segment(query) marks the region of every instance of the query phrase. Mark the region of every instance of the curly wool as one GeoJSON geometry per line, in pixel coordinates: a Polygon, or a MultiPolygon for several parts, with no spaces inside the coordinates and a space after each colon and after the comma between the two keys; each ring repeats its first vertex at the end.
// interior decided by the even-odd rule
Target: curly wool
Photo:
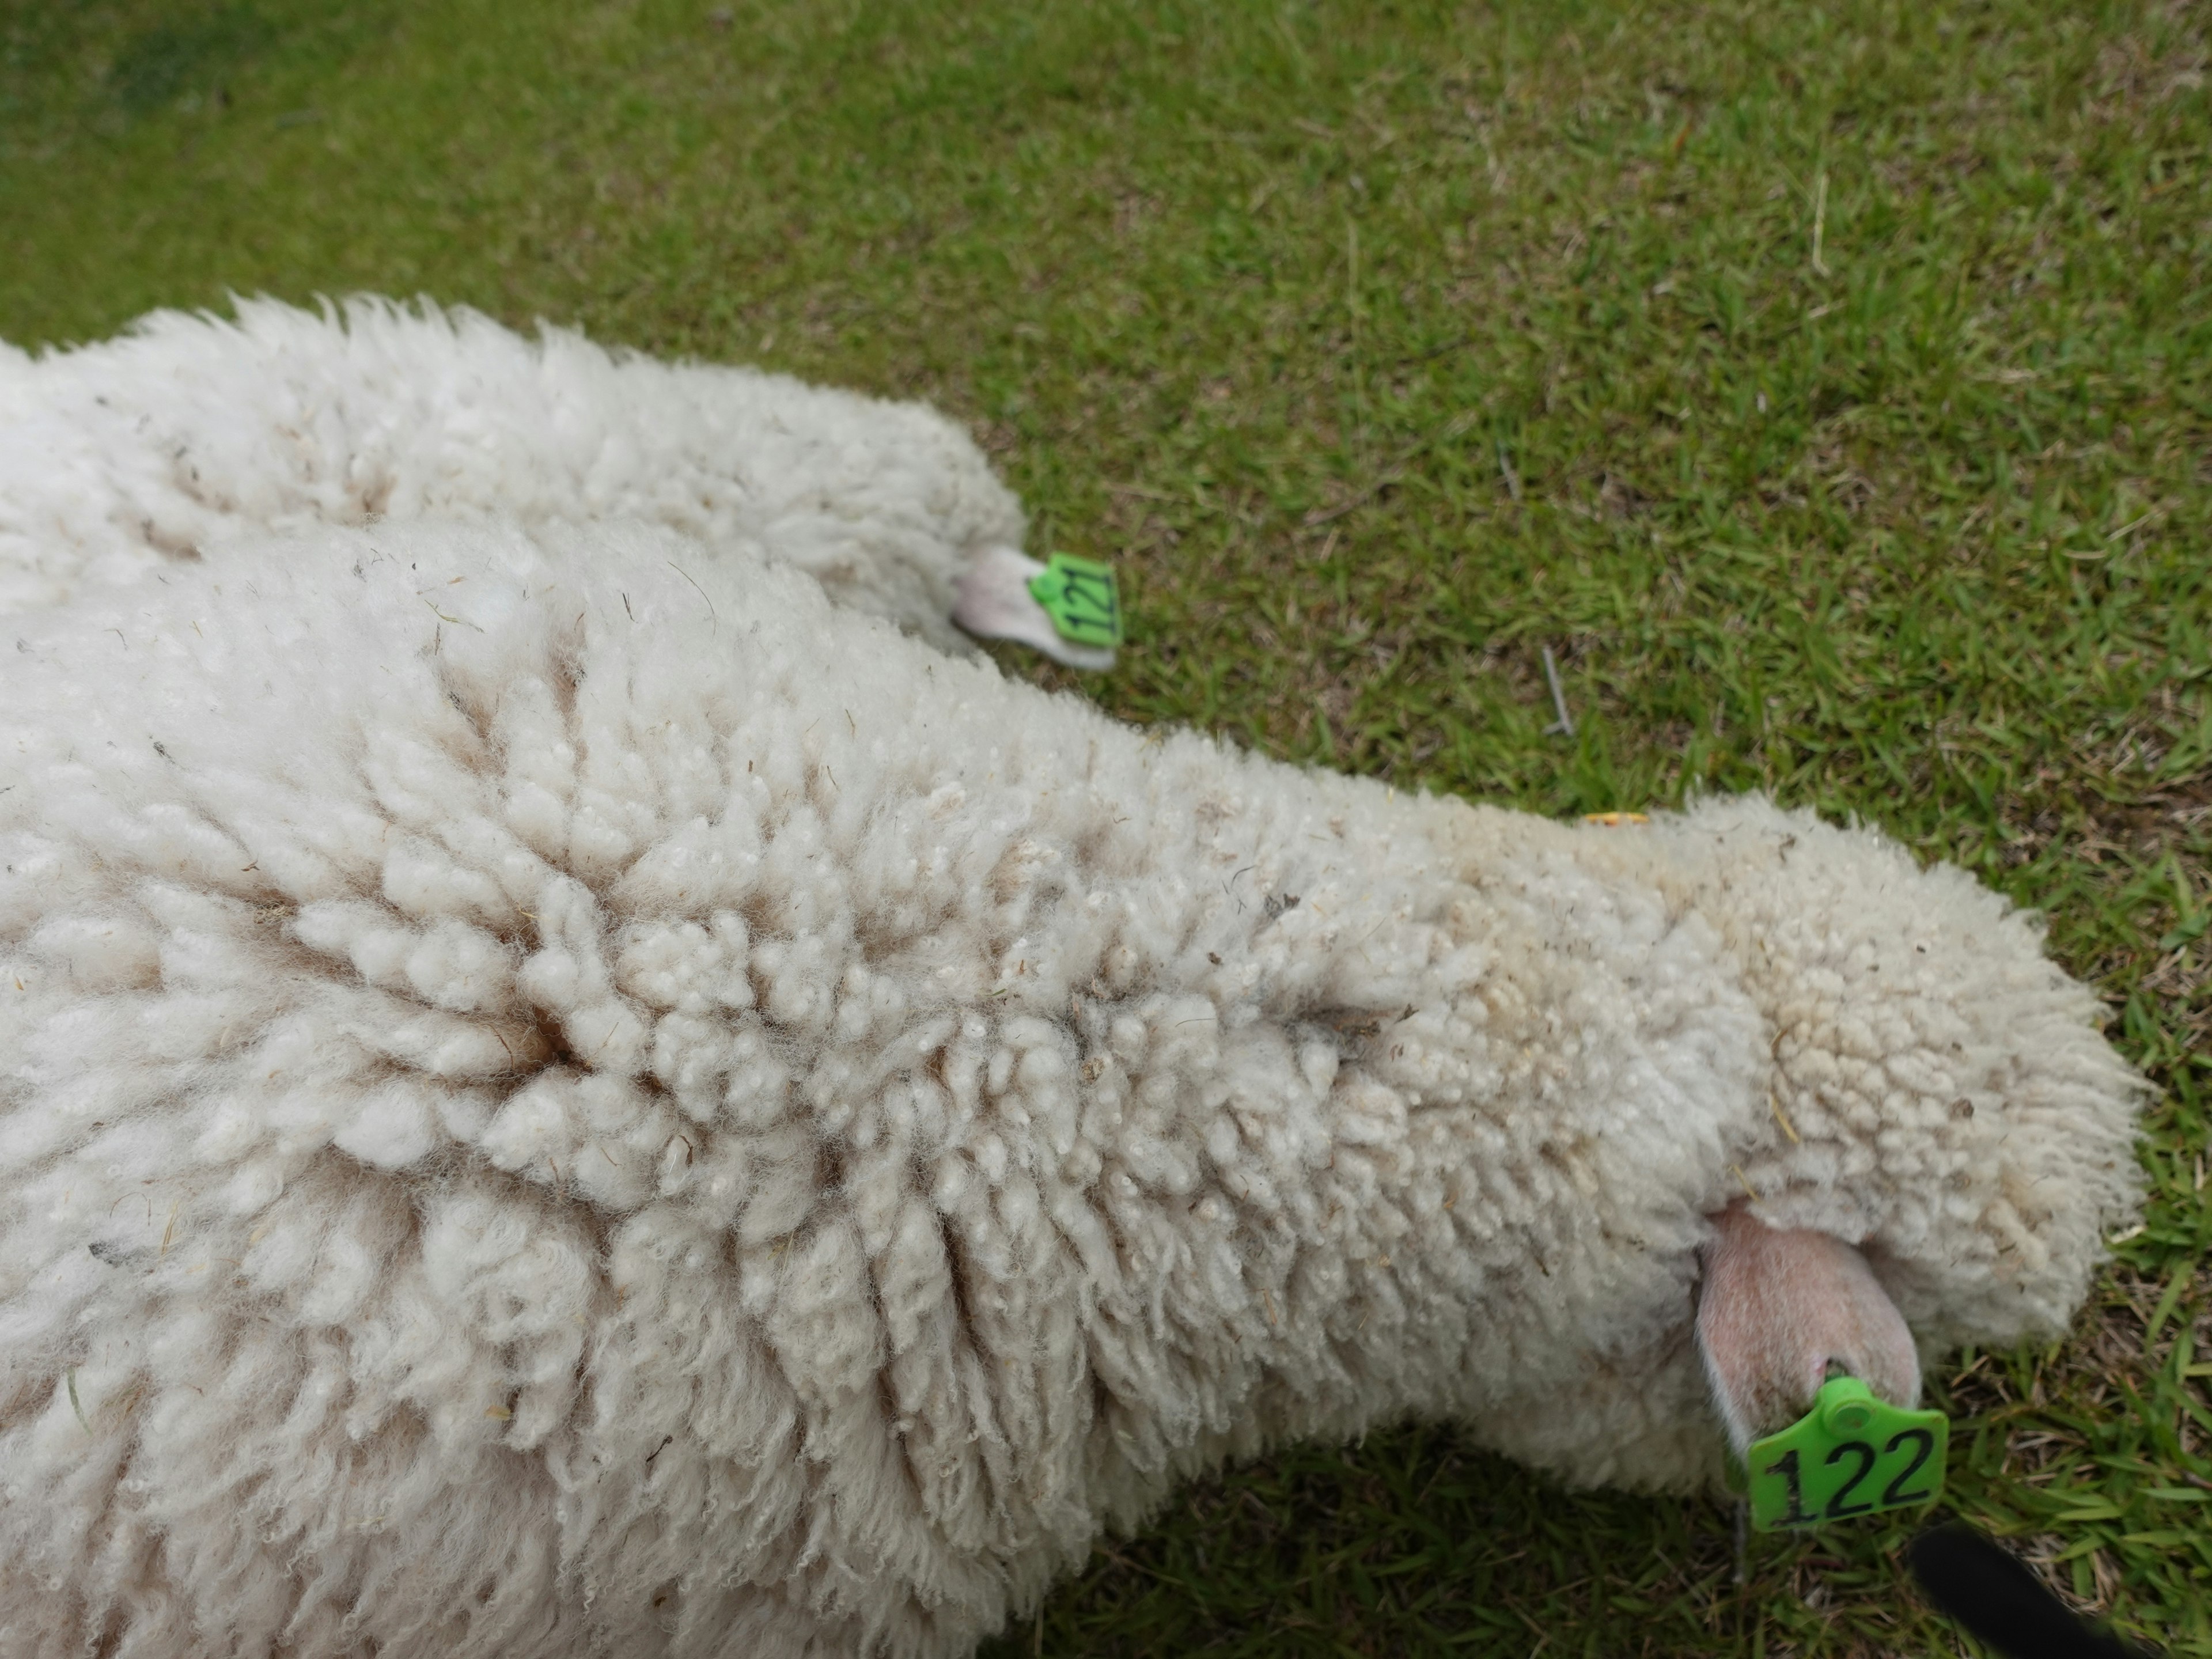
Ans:
{"type": "Polygon", "coordinates": [[[2094,1000],[2044,959],[2034,922],[1960,872],[1757,799],[1711,802],[1633,831],[1568,826],[1269,763],[1200,736],[1140,733],[836,609],[790,571],[725,559],[680,578],[683,543],[644,529],[539,532],[416,526],[313,535],[15,623],[0,751],[0,1652],[425,1656],[960,1655],[1193,1472],[1274,1443],[1428,1415],[1571,1480],[1690,1487],[1712,1478],[1721,1444],[1690,1334],[1705,1218],[1750,1184],[1767,1219],[1861,1242],[1926,1353],[2059,1328],[2138,1197],[2130,1139],[2140,1085],[2096,1034],[2094,1000]]]}
{"type": "Polygon", "coordinates": [[[632,519],[681,530],[710,552],[765,555],[811,574],[840,604],[895,619],[948,652],[973,648],[951,618],[958,576],[988,550],[1021,547],[1023,513],[965,431],[924,404],[886,402],[748,368],[664,362],[599,348],[576,333],[544,325],[532,343],[473,312],[361,297],[315,314],[268,300],[235,301],[236,320],[157,311],[118,339],[34,358],[0,342],[0,616],[140,580],[248,533],[430,518],[532,524],[632,519]]]}

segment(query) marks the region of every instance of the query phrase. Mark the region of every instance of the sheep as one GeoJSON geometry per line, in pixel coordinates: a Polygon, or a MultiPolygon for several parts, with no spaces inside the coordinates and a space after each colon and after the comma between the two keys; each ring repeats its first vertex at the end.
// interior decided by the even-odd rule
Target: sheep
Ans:
{"type": "Polygon", "coordinates": [[[534,343],[471,311],[361,296],[315,314],[265,299],[235,301],[236,320],[156,311],[118,339],[36,358],[0,342],[0,616],[213,554],[235,537],[307,525],[432,518],[514,521],[640,520],[679,528],[713,556],[746,548],[806,570],[841,604],[894,619],[948,653],[973,649],[967,635],[1014,640],[1081,669],[1110,668],[1113,650],[1063,639],[1027,585],[1045,567],[1022,553],[1023,510],[965,431],[926,405],[885,402],[752,370],[611,354],[574,332],[543,325],[534,343]]]}
{"type": "Polygon", "coordinates": [[[418,1656],[961,1656],[1192,1475],[1285,1442],[1429,1418],[1570,1482],[1699,1491],[1828,1347],[1897,1395],[1946,1349],[2060,1329],[2141,1193],[2130,1140],[2143,1085],[2099,1035],[2095,998],[2045,958],[2038,924],[1960,872],[1758,798],[1706,800],[1636,828],[1580,827],[1280,763],[1199,734],[1137,731],[836,605],[798,570],[644,526],[322,524],[10,618],[10,695],[0,706],[0,1652],[418,1656]],[[1848,1317],[1698,1322],[1706,1255],[1721,1297],[1835,1293],[1848,1317]],[[1911,1376],[1894,1370],[1884,1309],[1909,1333],[1911,1376]]]}

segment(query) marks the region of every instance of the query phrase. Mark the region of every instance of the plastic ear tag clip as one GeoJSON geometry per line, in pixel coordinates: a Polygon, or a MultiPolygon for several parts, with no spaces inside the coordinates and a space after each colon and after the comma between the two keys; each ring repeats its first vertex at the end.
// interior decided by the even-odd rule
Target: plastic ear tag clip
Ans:
{"type": "Polygon", "coordinates": [[[1029,580],[1030,592],[1048,613],[1060,637],[1084,646],[1110,648],[1120,646],[1123,637],[1116,577],[1109,564],[1055,552],[1049,558],[1046,570],[1029,580]]]}
{"type": "Polygon", "coordinates": [[[1838,1375],[1825,1382],[1810,1413],[1789,1427],[1752,1444],[1745,1457],[1751,1525],[1761,1531],[1808,1528],[1833,1522],[1925,1505],[1941,1495],[1946,1468],[1948,1421],[1940,1412],[1905,1410],[1881,1400],[1858,1378],[1838,1375]]]}

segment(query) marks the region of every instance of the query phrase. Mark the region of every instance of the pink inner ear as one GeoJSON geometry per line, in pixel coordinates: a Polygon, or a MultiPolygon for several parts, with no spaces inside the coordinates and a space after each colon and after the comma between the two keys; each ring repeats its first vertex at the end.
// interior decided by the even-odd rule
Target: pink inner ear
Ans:
{"type": "Polygon", "coordinates": [[[1917,1350],[1905,1322],[1857,1249],[1824,1232],[1769,1228],[1741,1201],[1713,1219],[1717,1234],[1705,1251],[1696,1327],[1699,1346],[1717,1407],[1739,1454],[1754,1439],[1787,1425],[1809,1408],[1832,1364],[1865,1382],[1876,1394],[1902,1407],[1915,1403],[1920,1382],[1917,1350]]]}

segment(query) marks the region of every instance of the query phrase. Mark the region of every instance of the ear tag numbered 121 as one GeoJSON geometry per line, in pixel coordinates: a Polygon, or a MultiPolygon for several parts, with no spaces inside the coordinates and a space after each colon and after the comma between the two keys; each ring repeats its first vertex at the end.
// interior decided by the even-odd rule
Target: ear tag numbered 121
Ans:
{"type": "Polygon", "coordinates": [[[1841,1520],[1926,1505],[1941,1495],[1946,1468],[1948,1420],[1940,1412],[1900,1409],[1876,1397],[1863,1381],[1839,1375],[1825,1382],[1810,1413],[1789,1427],[1751,1444],[1745,1458],[1751,1525],[1762,1531],[1804,1529],[1841,1520]]]}
{"type": "Polygon", "coordinates": [[[1045,571],[1030,579],[1030,592],[1048,612],[1059,635],[1079,645],[1109,648],[1121,645],[1123,636],[1116,580],[1113,568],[1105,563],[1055,552],[1050,556],[1045,571]]]}

